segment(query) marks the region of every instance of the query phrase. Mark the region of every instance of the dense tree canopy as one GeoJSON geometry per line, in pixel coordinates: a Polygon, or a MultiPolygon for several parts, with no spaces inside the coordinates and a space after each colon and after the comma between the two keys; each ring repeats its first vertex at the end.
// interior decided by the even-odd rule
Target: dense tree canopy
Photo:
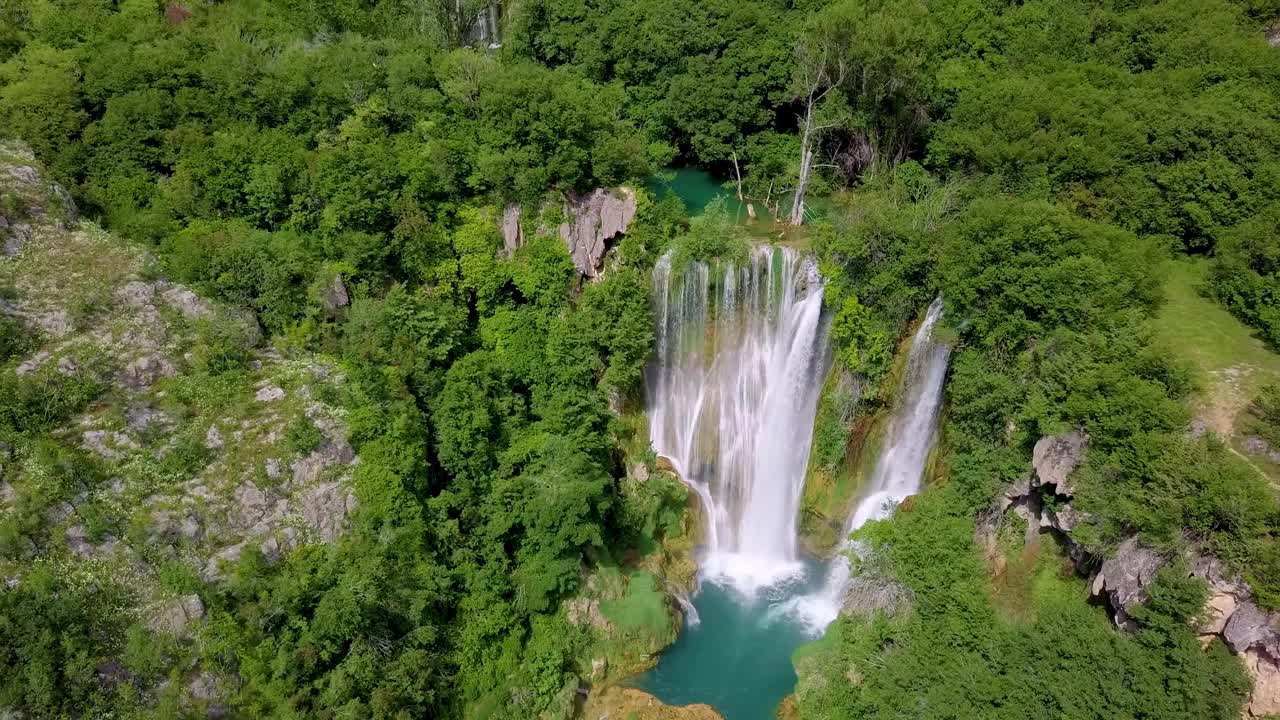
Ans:
{"type": "MultiPolygon", "coordinates": [[[[1280,13],[1276,1],[946,0],[529,0],[504,6],[502,46],[464,47],[486,6],[470,0],[172,3],[143,0],[18,0],[0,6],[0,138],[22,138],[90,218],[154,251],[165,275],[252,315],[276,355],[338,357],[347,376],[341,403],[361,460],[354,476],[360,510],[335,544],[305,546],[274,565],[250,547],[216,586],[174,565],[161,578],[171,589],[203,589],[210,614],[198,642],[170,647],[126,612],[128,587],[88,587],[76,573],[42,563],[0,594],[0,704],[41,716],[183,717],[177,675],[197,664],[237,678],[229,700],[244,717],[549,719],[573,705],[585,641],[562,604],[580,589],[584,569],[654,545],[679,519],[685,498],[666,484],[624,482],[652,340],[649,270],[664,251],[678,263],[741,257],[747,235],[720,201],[695,218],[643,188],[659,167],[691,163],[739,181],[745,198],[777,214],[804,191],[811,229],[773,228],[813,248],[823,272],[836,371],[859,377],[864,414],[893,403],[896,351],[921,310],[941,293],[954,351],[935,480],[908,511],[864,530],[865,563],[910,591],[914,610],[899,618],[841,619],[818,647],[820,683],[800,687],[802,717],[1237,718],[1247,679],[1220,643],[1203,650],[1189,625],[1205,589],[1172,571],[1161,576],[1132,636],[1119,634],[1048,561],[1038,568],[1028,616],[1009,621],[973,548],[974,516],[1026,471],[1032,445],[1042,436],[1079,428],[1091,437],[1077,503],[1088,515],[1073,538],[1100,555],[1134,533],[1166,552],[1194,543],[1246,574],[1265,606],[1280,607],[1280,519],[1266,485],[1216,438],[1187,438],[1190,372],[1154,341],[1149,327],[1170,252],[1210,256],[1214,268],[1206,291],[1280,347],[1280,65],[1260,30],[1280,13]],[[557,232],[563,198],[619,184],[636,188],[637,215],[596,281],[584,281],[557,232]],[[505,248],[499,222],[509,202],[526,208],[523,244],[505,248]],[[111,670],[132,681],[99,682],[111,670]]],[[[18,321],[0,318],[0,449],[17,448],[46,484],[18,500],[32,510],[0,525],[0,559],[25,558],[47,530],[40,511],[80,482],[105,482],[92,460],[55,430],[98,400],[105,388],[53,369],[20,376],[12,370],[35,343],[18,321]]],[[[213,393],[243,380],[252,357],[243,337],[209,326],[175,395],[213,393]]],[[[852,415],[819,416],[819,461],[834,466],[850,442],[852,415]]],[[[203,461],[198,437],[163,462],[185,480],[203,461]]],[[[1277,431],[1274,389],[1254,408],[1264,436],[1277,431]]],[[[314,426],[291,427],[289,443],[314,445],[314,426]]]]}

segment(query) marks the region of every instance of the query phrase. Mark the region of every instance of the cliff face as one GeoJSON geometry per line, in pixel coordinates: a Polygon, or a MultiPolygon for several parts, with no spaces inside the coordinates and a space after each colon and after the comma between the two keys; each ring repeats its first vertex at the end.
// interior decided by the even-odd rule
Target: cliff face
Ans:
{"type": "MultiPolygon", "coordinates": [[[[616,239],[627,231],[636,213],[637,200],[635,192],[627,187],[614,190],[597,189],[584,195],[570,194],[565,199],[562,210],[564,220],[558,225],[558,234],[564,242],[580,274],[588,278],[597,278],[604,269],[604,258],[616,239]]],[[[524,231],[522,224],[523,210],[519,204],[510,204],[504,210],[500,224],[504,240],[504,251],[509,256],[524,243],[524,231]]]]}
{"type": "MultiPolygon", "coordinates": [[[[1078,568],[1089,575],[1090,594],[1106,602],[1118,628],[1131,631],[1138,627],[1129,617],[1134,609],[1148,600],[1148,590],[1158,571],[1175,559],[1143,545],[1137,537],[1126,539],[1109,557],[1096,557],[1072,538],[1070,532],[1082,519],[1070,504],[1075,491],[1070,477],[1087,452],[1088,437],[1079,432],[1039,439],[1033,451],[1033,472],[1023,481],[1010,487],[979,523],[977,539],[996,575],[1003,571],[1003,561],[996,546],[996,536],[1006,514],[1019,516],[1027,522],[1028,543],[1042,530],[1055,533],[1062,540],[1078,568]]],[[[1184,558],[1192,576],[1204,580],[1210,593],[1197,631],[1206,644],[1217,637],[1244,662],[1255,684],[1245,709],[1250,716],[1259,717],[1280,713],[1280,615],[1261,609],[1247,583],[1212,556],[1186,551],[1184,558]]]]}
{"type": "MultiPolygon", "coordinates": [[[[0,576],[10,588],[17,587],[34,564],[49,562],[121,587],[132,613],[152,631],[185,639],[197,634],[211,598],[248,553],[271,565],[302,545],[334,541],[357,506],[348,481],[357,459],[340,408],[332,401],[344,380],[336,368],[312,358],[283,359],[259,345],[261,334],[253,316],[210,303],[190,289],[163,279],[153,257],[78,217],[66,192],[46,181],[24,147],[0,144],[0,223],[0,321],[18,338],[0,358],[0,392],[32,400],[33,405],[11,405],[0,416],[0,523],[22,531],[0,542],[0,576]],[[180,592],[161,580],[178,568],[193,580],[180,592]],[[54,403],[68,412],[21,415],[54,403]]],[[[216,707],[220,681],[197,667],[178,668],[186,685],[184,698],[193,708],[216,707]]],[[[122,681],[106,666],[99,673],[107,685],[122,681]]]]}

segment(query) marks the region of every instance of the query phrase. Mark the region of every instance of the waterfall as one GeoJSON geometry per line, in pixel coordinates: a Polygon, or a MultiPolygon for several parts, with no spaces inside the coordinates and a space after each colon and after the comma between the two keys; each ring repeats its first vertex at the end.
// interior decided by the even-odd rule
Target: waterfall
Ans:
{"type": "Polygon", "coordinates": [[[657,356],[648,371],[647,384],[651,443],[658,454],[670,460],[679,476],[697,493],[706,516],[706,553],[701,559],[702,576],[730,585],[747,595],[801,573],[797,543],[797,515],[813,432],[814,416],[827,360],[826,323],[821,313],[823,288],[814,261],[789,248],[763,246],[753,248],[745,265],[692,263],[682,273],[675,273],[670,255],[660,258],[653,275],[657,320],[657,356]]]}
{"type": "MultiPolygon", "coordinates": [[[[951,346],[933,339],[933,331],[942,313],[942,300],[940,296],[932,302],[912,342],[901,393],[885,437],[889,444],[881,453],[872,476],[845,527],[845,537],[870,520],[887,517],[903,499],[918,492],[927,460],[935,440],[937,419],[951,346]]],[[[793,612],[817,634],[835,619],[840,610],[849,579],[850,569],[846,557],[840,556],[834,559],[821,592],[794,600],[793,612]]]]}

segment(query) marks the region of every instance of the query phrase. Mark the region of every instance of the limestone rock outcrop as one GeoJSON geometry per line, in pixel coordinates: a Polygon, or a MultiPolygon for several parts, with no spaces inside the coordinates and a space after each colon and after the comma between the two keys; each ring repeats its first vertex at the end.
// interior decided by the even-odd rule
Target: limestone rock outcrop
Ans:
{"type": "Polygon", "coordinates": [[[1204,642],[1220,637],[1230,650],[1241,657],[1254,682],[1246,707],[1248,716],[1259,717],[1280,713],[1280,614],[1269,612],[1260,607],[1247,583],[1240,577],[1228,571],[1218,559],[1208,555],[1198,555],[1189,558],[1192,574],[1204,580],[1208,586],[1210,595],[1198,630],[1204,642]]]}
{"type": "Polygon", "coordinates": [[[341,309],[346,308],[350,303],[350,296],[341,274],[335,273],[324,283],[320,291],[321,304],[328,316],[333,317],[337,315],[341,309]]]}
{"type": "MultiPolygon", "coordinates": [[[[625,187],[613,190],[597,189],[585,194],[568,194],[562,206],[564,221],[558,227],[558,234],[565,243],[579,273],[588,278],[597,278],[603,270],[604,257],[616,239],[627,231],[637,211],[637,198],[634,190],[625,187]]],[[[523,211],[520,205],[513,203],[505,206],[499,224],[503,239],[503,254],[509,257],[524,244],[525,238],[521,223],[523,211]]]]}
{"type": "MultiPolygon", "coordinates": [[[[1040,529],[1048,529],[1065,535],[1085,519],[1070,503],[1075,490],[1070,476],[1083,460],[1088,448],[1088,436],[1081,432],[1075,431],[1062,435],[1042,437],[1035,445],[1033,451],[1032,473],[1007,487],[979,525],[980,544],[990,545],[1003,513],[1012,512],[1028,522],[1028,540],[1040,529]]],[[[1073,559],[1081,560],[1073,552],[1073,559]]]]}
{"type": "MultiPolygon", "coordinates": [[[[1089,594],[1105,599],[1118,629],[1137,629],[1130,613],[1148,599],[1149,588],[1159,571],[1174,559],[1149,547],[1133,536],[1102,558],[1073,539],[1070,531],[1087,518],[1070,504],[1076,490],[1071,477],[1088,450],[1088,436],[1077,432],[1041,438],[1033,449],[1033,472],[1008,487],[978,520],[975,538],[994,574],[999,575],[1006,564],[999,545],[1000,532],[1009,515],[1016,515],[1026,522],[1026,543],[1034,542],[1041,531],[1052,531],[1061,539],[1079,571],[1090,573],[1089,594]]],[[[1211,555],[1188,554],[1185,558],[1193,576],[1204,579],[1210,593],[1197,630],[1204,643],[1219,639],[1243,661],[1255,684],[1246,705],[1246,716],[1255,718],[1280,713],[1280,613],[1271,613],[1259,606],[1248,584],[1211,555]]]]}
{"type": "Polygon", "coordinates": [[[1148,599],[1147,589],[1153,581],[1156,573],[1165,563],[1165,559],[1150,549],[1140,544],[1137,538],[1129,538],[1121,544],[1114,555],[1105,560],[1089,586],[1094,595],[1106,595],[1113,611],[1116,624],[1127,629],[1134,628],[1129,616],[1132,610],[1148,599]]]}
{"type": "Polygon", "coordinates": [[[1070,481],[1071,474],[1083,459],[1088,446],[1088,437],[1084,433],[1077,431],[1063,435],[1042,437],[1035,445],[1033,451],[1033,462],[1036,484],[1043,487],[1052,486],[1055,495],[1074,496],[1074,488],[1070,481]]]}
{"type": "Polygon", "coordinates": [[[566,204],[566,221],[559,226],[559,233],[566,243],[576,266],[583,275],[589,278],[596,278],[602,270],[604,256],[609,248],[609,243],[627,230],[635,215],[637,207],[635,191],[626,188],[615,191],[597,189],[584,196],[571,196],[566,204]]]}
{"type": "Polygon", "coordinates": [[[602,691],[589,693],[580,715],[583,720],[617,720],[633,718],[637,720],[723,720],[723,717],[707,704],[695,704],[683,706],[667,706],[651,695],[633,688],[610,687],[602,691]]]}
{"type": "MultiPolygon", "coordinates": [[[[51,556],[89,582],[100,575],[128,586],[121,610],[182,642],[191,642],[206,611],[203,601],[218,589],[201,587],[177,598],[159,581],[161,568],[176,564],[210,584],[222,582],[237,571],[235,563],[256,551],[268,565],[303,545],[333,542],[345,529],[356,506],[352,479],[358,460],[338,401],[344,379],[339,366],[324,358],[300,353],[286,359],[260,346],[261,329],[252,313],[209,301],[185,286],[157,277],[163,269],[145,249],[76,217],[73,202],[43,178],[30,152],[0,140],[0,242],[6,251],[0,258],[0,314],[32,330],[29,343],[3,369],[21,382],[82,385],[91,398],[55,420],[48,437],[78,460],[51,492],[44,464],[25,461],[25,448],[0,442],[0,521],[20,512],[39,522],[24,524],[24,542],[11,548],[20,561],[6,567],[0,579],[8,589],[22,584],[27,560],[51,556]],[[208,364],[209,332],[233,349],[234,373],[208,364]]],[[[235,690],[201,668],[183,667],[187,698],[204,718],[225,714],[220,698],[235,690]]],[[[131,681],[145,694],[156,691],[113,659],[95,668],[104,687],[131,681]]],[[[320,287],[335,313],[351,299],[335,274],[320,287]]]]}
{"type": "Polygon", "coordinates": [[[187,636],[190,632],[192,625],[204,619],[206,612],[205,607],[200,597],[195,593],[175,598],[162,604],[147,622],[152,630],[181,637],[187,636]]]}
{"type": "Polygon", "coordinates": [[[504,256],[509,257],[524,243],[523,232],[521,227],[522,207],[517,203],[510,203],[504,209],[501,224],[501,230],[504,242],[504,256]]]}

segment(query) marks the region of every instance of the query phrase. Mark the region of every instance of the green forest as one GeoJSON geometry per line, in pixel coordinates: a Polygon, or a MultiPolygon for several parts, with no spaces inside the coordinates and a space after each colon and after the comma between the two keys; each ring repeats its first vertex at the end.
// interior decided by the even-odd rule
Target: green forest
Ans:
{"type": "MultiPolygon", "coordinates": [[[[1254,679],[1221,640],[1196,636],[1210,588],[1181,559],[1188,549],[1215,557],[1247,583],[1261,608],[1280,612],[1280,472],[1218,432],[1190,432],[1214,383],[1158,326],[1178,262],[1202,269],[1192,300],[1224,309],[1270,351],[1280,349],[1280,56],[1277,0],[527,0],[491,6],[474,0],[8,0],[0,6],[0,140],[29,146],[43,175],[66,189],[45,210],[73,204],[92,231],[125,239],[148,257],[136,277],[182,284],[228,312],[184,322],[175,373],[155,386],[181,424],[146,441],[172,448],[142,469],[85,449],[69,431],[82,417],[129,404],[109,373],[17,370],[50,340],[15,313],[0,312],[0,583],[0,718],[170,718],[221,717],[555,719],[579,717],[594,657],[604,651],[623,682],[621,656],[653,654],[674,636],[652,563],[689,539],[689,492],[658,468],[646,434],[644,371],[655,349],[651,274],[658,259],[731,262],[762,234],[736,223],[721,201],[696,214],[654,182],[671,168],[698,167],[774,218],[765,235],[815,255],[824,278],[834,371],[864,381],[857,409],[820,407],[812,462],[839,465],[862,418],[894,403],[895,352],[932,298],[942,295],[953,353],[928,487],[898,514],[859,530],[863,564],[911,591],[911,613],[841,618],[795,658],[800,680],[787,718],[1222,718],[1240,718],[1254,679]],[[212,581],[173,553],[108,567],[68,551],[59,506],[76,506],[92,543],[110,535],[145,549],[147,514],[97,498],[117,479],[179,489],[212,463],[207,420],[240,412],[230,398],[262,396],[262,372],[316,362],[334,369],[314,394],[349,430],[354,511],[340,536],[275,557],[250,545],[212,581]],[[1037,440],[1075,429],[1089,436],[1089,455],[1076,473],[1074,544],[1101,559],[1133,536],[1168,558],[1126,633],[1062,571],[1061,549],[1032,560],[1014,600],[997,592],[974,537],[983,511],[1028,472],[1037,440]],[[562,199],[630,187],[635,215],[597,277],[586,277],[559,236],[562,199]],[[139,609],[154,595],[199,595],[204,622],[189,638],[158,631],[139,609]],[[603,611],[626,634],[613,648],[571,618],[601,576],[628,588],[603,611]],[[520,247],[504,249],[504,208],[525,207],[520,247]],[[215,700],[191,697],[193,667],[220,678],[215,700]],[[494,37],[474,31],[492,16],[494,37]]],[[[1280,376],[1266,378],[1239,400],[1248,434],[1280,447],[1280,376]]],[[[272,441],[301,458],[325,445],[325,424],[308,413],[286,423],[272,441]]],[[[73,332],[90,334],[114,312],[110,293],[87,293],[68,306],[73,332]]],[[[43,273],[107,273],[113,254],[45,264],[43,273]]],[[[29,197],[0,192],[0,230],[23,219],[29,197]]],[[[22,301],[26,280],[0,271],[0,311],[22,301]]]]}

